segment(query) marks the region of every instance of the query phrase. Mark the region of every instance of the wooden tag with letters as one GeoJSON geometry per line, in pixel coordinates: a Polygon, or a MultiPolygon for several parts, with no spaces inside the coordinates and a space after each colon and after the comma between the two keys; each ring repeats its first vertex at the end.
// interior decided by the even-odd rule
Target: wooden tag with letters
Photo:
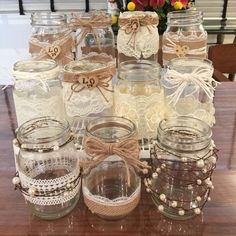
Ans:
{"type": "Polygon", "coordinates": [[[80,84],[84,87],[89,88],[87,89],[92,89],[97,86],[99,81],[97,77],[95,76],[85,77],[87,76],[79,76],[78,80],[80,84]]]}
{"type": "Polygon", "coordinates": [[[60,54],[61,50],[59,46],[47,46],[46,49],[47,54],[53,59],[54,59],[60,54]]]}

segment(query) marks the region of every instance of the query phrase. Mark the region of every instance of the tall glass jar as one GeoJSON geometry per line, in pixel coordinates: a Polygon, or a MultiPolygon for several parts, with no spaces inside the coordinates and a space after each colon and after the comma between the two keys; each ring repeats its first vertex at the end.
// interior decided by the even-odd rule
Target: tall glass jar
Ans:
{"type": "Polygon", "coordinates": [[[32,27],[31,32],[31,36],[29,40],[29,51],[33,58],[41,60],[42,59],[51,59],[55,60],[60,65],[64,65],[68,63],[73,60],[74,60],[74,56],[73,52],[74,48],[74,42],[69,29],[67,25],[67,19],[65,14],[63,13],[42,12],[38,12],[31,15],[31,23],[32,27]]]}
{"type": "Polygon", "coordinates": [[[14,78],[14,86],[13,95],[15,106],[18,125],[19,126],[26,121],[41,116],[52,115],[59,119],[64,118],[64,111],[62,101],[62,89],[61,82],[59,76],[60,70],[58,66],[55,61],[51,60],[24,60],[18,62],[14,64],[12,73],[14,78]]]}
{"type": "Polygon", "coordinates": [[[138,11],[131,12],[127,11],[123,13],[120,13],[119,22],[120,28],[118,32],[117,40],[118,60],[119,63],[129,60],[140,59],[144,59],[148,60],[157,61],[158,56],[159,42],[159,37],[157,25],[158,25],[159,21],[158,15],[154,12],[144,11],[146,12],[138,11]]]}
{"type": "Polygon", "coordinates": [[[84,57],[80,60],[69,63],[64,68],[63,91],[63,97],[66,114],[70,122],[74,117],[79,117],[84,119],[90,117],[105,115],[111,115],[113,102],[112,78],[115,73],[115,62],[112,57],[102,54],[96,54],[96,55],[84,57]]]}
{"type": "Polygon", "coordinates": [[[156,137],[156,133],[158,126],[159,122],[165,117],[166,113],[166,109],[164,96],[164,92],[159,83],[160,71],[160,67],[157,63],[145,60],[131,60],[120,64],[118,72],[118,81],[115,87],[114,92],[114,114],[118,116],[122,116],[127,118],[133,121],[137,125],[138,135],[139,139],[146,138],[152,138],[156,137]]]}
{"type": "Polygon", "coordinates": [[[87,55],[91,53],[104,53],[110,55],[115,59],[115,44],[114,35],[111,26],[112,22],[111,21],[111,15],[105,12],[101,11],[92,11],[88,13],[84,13],[76,15],[74,14],[70,20],[70,27],[77,32],[75,33],[76,43],[76,59],[80,59],[82,56],[87,55]]]}
{"type": "Polygon", "coordinates": [[[119,117],[103,117],[94,120],[89,123],[86,128],[86,134],[84,142],[84,148],[87,155],[87,161],[84,162],[84,172],[82,189],[85,203],[92,212],[105,219],[118,219],[123,217],[130,213],[137,205],[140,199],[141,191],[141,180],[136,171],[137,171],[138,166],[143,164],[139,160],[139,146],[138,141],[136,138],[136,131],[134,123],[127,119],[119,117]]]}
{"type": "Polygon", "coordinates": [[[151,193],[152,199],[157,206],[159,211],[168,217],[177,220],[184,220],[200,214],[207,201],[210,200],[209,196],[210,192],[213,187],[211,176],[216,164],[217,157],[213,142],[211,138],[212,134],[211,129],[207,124],[200,120],[189,117],[179,116],[181,117],[164,120],[160,123],[158,130],[157,141],[151,150],[152,166],[152,177],[144,180],[148,192],[151,193]]]}
{"type": "Polygon", "coordinates": [[[20,126],[17,133],[17,138],[20,148],[20,152],[17,157],[18,173],[13,179],[13,183],[19,188],[33,214],[41,218],[50,220],[62,217],[72,211],[78,201],[81,182],[80,179],[80,172],[78,156],[76,151],[68,122],[64,120],[57,120],[52,117],[40,117],[29,121],[20,126]]]}
{"type": "Polygon", "coordinates": [[[170,60],[177,57],[181,57],[192,56],[202,58],[207,58],[207,33],[204,29],[202,24],[203,20],[203,16],[202,12],[194,10],[188,10],[184,11],[176,11],[168,13],[167,18],[167,28],[163,35],[163,42],[162,46],[163,56],[163,65],[167,64],[170,60]]]}
{"type": "Polygon", "coordinates": [[[212,62],[206,59],[202,59],[190,57],[188,58],[177,58],[173,59],[168,63],[166,72],[162,80],[162,84],[165,90],[166,99],[168,104],[169,115],[177,117],[178,116],[191,116],[202,120],[212,127],[215,122],[215,110],[213,102],[214,94],[214,90],[218,83],[212,78],[213,74],[213,70],[212,62]]]}

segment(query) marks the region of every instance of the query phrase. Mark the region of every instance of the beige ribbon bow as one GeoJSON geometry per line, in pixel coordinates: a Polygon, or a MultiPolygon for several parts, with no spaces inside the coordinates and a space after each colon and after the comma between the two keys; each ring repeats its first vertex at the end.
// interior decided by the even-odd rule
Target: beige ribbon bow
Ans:
{"type": "Polygon", "coordinates": [[[106,159],[108,157],[111,155],[116,155],[118,156],[124,161],[126,169],[128,186],[130,186],[130,174],[128,165],[130,165],[138,169],[139,170],[150,168],[149,166],[139,160],[140,146],[139,148],[138,140],[133,138],[126,139],[117,143],[106,143],[97,138],[93,137],[89,137],[85,139],[84,147],[85,151],[88,155],[92,157],[92,159],[87,161],[83,161],[83,167],[87,168],[91,168],[96,166],[106,159]]]}

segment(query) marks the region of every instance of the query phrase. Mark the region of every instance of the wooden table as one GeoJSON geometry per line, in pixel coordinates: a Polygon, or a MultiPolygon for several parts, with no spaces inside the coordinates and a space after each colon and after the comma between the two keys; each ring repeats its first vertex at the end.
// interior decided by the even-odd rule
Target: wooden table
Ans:
{"type": "Polygon", "coordinates": [[[217,168],[214,173],[213,179],[215,188],[211,195],[212,201],[207,204],[204,210],[204,214],[191,220],[185,221],[172,221],[160,215],[153,204],[149,196],[143,190],[141,202],[138,207],[128,216],[124,219],[119,221],[104,221],[94,215],[87,210],[81,198],[79,203],[70,215],[55,221],[47,221],[41,220],[32,216],[25,203],[23,197],[19,191],[15,191],[11,181],[15,171],[12,146],[13,132],[16,126],[16,122],[11,87],[0,93],[0,236],[6,236],[37,235],[42,236],[79,235],[107,235],[111,236],[122,235],[136,236],[177,235],[190,235],[219,236],[236,235],[236,127],[236,83],[232,82],[223,82],[216,90],[215,104],[216,108],[216,124],[214,128],[214,139],[217,146],[220,150],[217,168]]]}

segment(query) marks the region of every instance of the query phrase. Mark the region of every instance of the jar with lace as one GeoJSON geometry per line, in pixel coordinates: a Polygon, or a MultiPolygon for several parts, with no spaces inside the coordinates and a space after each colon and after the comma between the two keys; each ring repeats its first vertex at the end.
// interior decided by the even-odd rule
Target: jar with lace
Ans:
{"type": "Polygon", "coordinates": [[[151,12],[145,11],[146,12],[138,11],[131,12],[127,11],[120,14],[119,21],[120,28],[118,32],[117,40],[118,60],[119,64],[124,61],[138,59],[145,59],[150,60],[157,61],[158,56],[159,42],[159,36],[157,26],[159,22],[158,16],[155,12],[151,12]]]}
{"type": "Polygon", "coordinates": [[[56,61],[60,65],[64,65],[75,59],[73,54],[74,48],[74,42],[70,31],[67,25],[67,19],[65,14],[63,13],[40,12],[36,12],[31,15],[31,26],[32,24],[31,35],[29,41],[29,52],[33,58],[38,60],[47,59],[52,59],[56,61]]]}
{"type": "Polygon", "coordinates": [[[207,58],[207,33],[204,29],[202,24],[203,20],[203,16],[202,12],[195,10],[187,10],[185,11],[179,11],[169,12],[167,16],[167,28],[163,35],[162,52],[163,50],[163,65],[167,64],[172,58],[191,56],[202,58],[207,58]]]}
{"type": "Polygon", "coordinates": [[[151,196],[153,201],[160,212],[169,218],[176,220],[183,220],[188,219],[200,214],[205,206],[206,202],[210,200],[209,194],[214,187],[212,181],[212,174],[216,166],[217,156],[217,151],[211,138],[212,134],[211,128],[204,122],[195,118],[185,116],[181,116],[176,118],[171,118],[161,121],[158,130],[157,141],[153,142],[151,150],[152,169],[149,173],[148,177],[143,180],[147,191],[151,196]]]}
{"type": "Polygon", "coordinates": [[[134,123],[127,119],[119,117],[102,117],[90,121],[86,128],[86,135],[84,139],[84,149],[87,155],[86,159],[82,161],[83,169],[83,181],[82,188],[84,201],[89,210],[94,213],[103,218],[111,220],[115,219],[119,219],[130,213],[137,205],[140,199],[141,191],[141,180],[138,175],[137,171],[147,168],[145,163],[140,162],[139,157],[139,144],[136,138],[136,129],[134,123]]]}
{"type": "Polygon", "coordinates": [[[58,66],[55,61],[51,60],[24,60],[18,62],[14,64],[12,73],[14,78],[14,84],[13,95],[15,106],[17,120],[18,126],[19,126],[26,121],[30,120],[30,119],[42,116],[52,115],[59,119],[64,117],[64,113],[62,101],[62,89],[61,82],[59,76],[60,70],[58,66]]]}
{"type": "Polygon", "coordinates": [[[70,122],[75,117],[83,119],[93,116],[107,115],[111,114],[113,101],[112,79],[116,69],[115,66],[115,62],[112,57],[105,54],[91,54],[85,57],[84,57],[79,60],[67,64],[64,68],[63,93],[64,104],[67,116],[70,122]]]}
{"type": "Polygon", "coordinates": [[[17,142],[20,147],[20,151],[17,157],[17,161],[18,171],[12,181],[16,188],[20,190],[33,214],[44,219],[50,220],[62,217],[71,212],[77,203],[78,202],[81,182],[79,163],[77,153],[74,144],[74,139],[67,121],[63,120],[58,120],[52,117],[41,117],[28,121],[20,126],[17,133],[17,142]]]}
{"type": "Polygon", "coordinates": [[[122,116],[127,118],[131,120],[136,124],[138,133],[138,138],[141,139],[147,138],[145,139],[155,138],[157,129],[159,123],[166,115],[166,108],[165,103],[164,92],[160,85],[159,81],[160,73],[160,67],[157,63],[145,60],[132,60],[125,62],[121,63],[118,70],[118,81],[114,89],[114,114],[118,116],[122,116]]]}
{"type": "Polygon", "coordinates": [[[110,55],[115,59],[115,44],[114,35],[111,26],[112,22],[111,21],[111,15],[105,12],[101,11],[92,11],[88,13],[76,14],[72,14],[69,25],[71,29],[75,30],[76,52],[76,58],[79,59],[83,56],[93,52],[98,53],[104,53],[110,55]]]}
{"type": "Polygon", "coordinates": [[[177,58],[173,59],[168,63],[166,72],[162,80],[162,84],[164,88],[167,102],[169,104],[168,108],[171,115],[176,117],[179,116],[189,116],[197,118],[207,123],[208,125],[213,126],[215,122],[215,110],[213,102],[214,94],[215,89],[218,83],[212,78],[213,74],[213,70],[212,62],[206,59],[202,59],[190,57],[188,58],[177,58]]]}

